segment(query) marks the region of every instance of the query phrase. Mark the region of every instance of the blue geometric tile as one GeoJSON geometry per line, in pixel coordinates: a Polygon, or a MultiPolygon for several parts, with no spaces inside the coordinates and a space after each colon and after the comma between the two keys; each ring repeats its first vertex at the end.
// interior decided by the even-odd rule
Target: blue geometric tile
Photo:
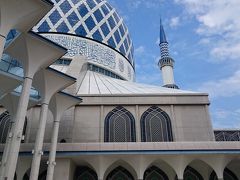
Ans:
{"type": "Polygon", "coordinates": [[[92,10],[95,6],[96,8],[96,5],[94,1],[92,0],[87,0],[88,7],[89,6],[92,10]]]}
{"type": "Polygon", "coordinates": [[[84,27],[82,25],[78,27],[75,31],[76,34],[84,37],[85,35],[86,37],[87,33],[84,27]]]}
{"type": "Polygon", "coordinates": [[[83,4],[82,4],[77,8],[81,16],[82,17],[83,17],[89,12],[85,5],[83,4]]]}
{"type": "Polygon", "coordinates": [[[92,17],[90,16],[85,20],[85,24],[87,25],[89,31],[91,31],[96,25],[92,17]]]}
{"type": "Polygon", "coordinates": [[[49,32],[50,28],[47,22],[45,20],[40,26],[38,29],[39,32],[49,32]]]}
{"type": "Polygon", "coordinates": [[[57,10],[54,10],[56,11],[52,11],[54,12],[49,16],[50,20],[54,26],[61,18],[61,16],[57,10]]]}
{"type": "Polygon", "coordinates": [[[122,23],[119,28],[122,38],[125,34],[125,33],[122,23]]]}
{"type": "Polygon", "coordinates": [[[113,37],[112,37],[108,40],[108,44],[113,48],[116,48],[116,45],[113,39],[113,37]]]}
{"type": "Polygon", "coordinates": [[[73,11],[67,18],[69,22],[71,25],[72,26],[74,26],[79,20],[79,19],[75,12],[73,11]]]}
{"type": "Polygon", "coordinates": [[[100,10],[98,9],[93,13],[95,17],[98,22],[102,22],[100,21],[104,18],[100,10]]]}
{"type": "Polygon", "coordinates": [[[113,9],[108,2],[107,4],[106,2],[106,5],[110,11],[113,9]]]}
{"type": "Polygon", "coordinates": [[[67,0],[65,0],[60,6],[60,7],[64,14],[66,14],[72,7],[67,0]]]}
{"type": "Polygon", "coordinates": [[[115,19],[116,22],[118,23],[120,21],[119,17],[116,13],[115,11],[113,14],[113,15],[115,19]]]}
{"type": "Polygon", "coordinates": [[[102,23],[101,29],[103,33],[105,36],[106,37],[110,32],[110,31],[106,22],[103,24],[102,23]]]}
{"type": "Polygon", "coordinates": [[[64,33],[68,33],[69,29],[65,23],[64,21],[57,27],[57,31],[60,32],[64,33]]]}
{"type": "Polygon", "coordinates": [[[128,44],[127,39],[125,39],[124,44],[125,45],[125,49],[129,50],[127,49],[129,49],[129,45],[128,44]]]}
{"type": "Polygon", "coordinates": [[[79,0],[71,0],[73,4],[76,4],[80,2],[79,0]]]}
{"type": "Polygon", "coordinates": [[[114,29],[115,26],[116,28],[116,24],[112,16],[110,16],[108,20],[109,24],[112,29],[114,29]]]}
{"type": "Polygon", "coordinates": [[[120,52],[123,54],[126,54],[125,50],[123,46],[123,44],[120,48],[120,52]]]}
{"type": "Polygon", "coordinates": [[[109,11],[105,4],[104,3],[101,7],[102,10],[105,15],[106,15],[110,12],[109,11]]]}
{"type": "Polygon", "coordinates": [[[103,39],[98,29],[92,36],[95,40],[102,42],[103,39]]]}
{"type": "Polygon", "coordinates": [[[121,40],[118,30],[117,29],[114,33],[115,39],[117,44],[119,44],[121,40]]]}

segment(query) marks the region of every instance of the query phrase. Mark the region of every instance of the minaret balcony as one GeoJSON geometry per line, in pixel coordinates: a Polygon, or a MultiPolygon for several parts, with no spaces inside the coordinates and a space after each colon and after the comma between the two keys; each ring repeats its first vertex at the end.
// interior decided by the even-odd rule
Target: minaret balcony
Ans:
{"type": "Polygon", "coordinates": [[[161,69],[165,66],[169,66],[174,67],[174,63],[175,61],[170,57],[164,57],[160,59],[158,64],[161,69]]]}

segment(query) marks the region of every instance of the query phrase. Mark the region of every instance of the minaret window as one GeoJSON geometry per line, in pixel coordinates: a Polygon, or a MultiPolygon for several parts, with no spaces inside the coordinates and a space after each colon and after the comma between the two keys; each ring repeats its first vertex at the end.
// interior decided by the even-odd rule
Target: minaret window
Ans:
{"type": "Polygon", "coordinates": [[[171,122],[171,121],[167,113],[161,110],[159,107],[153,106],[143,113],[143,114],[141,118],[141,127],[142,141],[145,142],[166,142],[173,141],[171,122]]]}
{"type": "Polygon", "coordinates": [[[134,142],[136,141],[135,130],[135,120],[132,114],[127,110],[123,107],[119,106],[114,109],[109,113],[108,114],[105,119],[105,142],[134,142]]]}

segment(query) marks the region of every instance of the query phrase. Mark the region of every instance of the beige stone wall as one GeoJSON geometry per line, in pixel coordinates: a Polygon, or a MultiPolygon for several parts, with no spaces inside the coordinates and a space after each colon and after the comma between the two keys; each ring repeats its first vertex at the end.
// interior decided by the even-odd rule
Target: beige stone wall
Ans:
{"type": "MultiPolygon", "coordinates": [[[[135,119],[136,137],[137,142],[141,142],[141,131],[140,120],[143,113],[152,105],[157,106],[167,113],[171,119],[174,141],[210,141],[214,140],[214,136],[211,122],[208,110],[208,101],[202,97],[199,99],[195,97],[190,98],[191,96],[186,98],[186,104],[182,104],[183,97],[175,97],[174,104],[164,104],[153,101],[144,103],[147,97],[135,97],[135,101],[140,103],[138,104],[134,104],[126,97],[111,97],[107,98],[91,97],[83,98],[83,103],[65,112],[61,118],[58,141],[60,142],[63,138],[67,142],[79,143],[94,142],[104,142],[104,123],[106,115],[118,106],[122,106],[132,113],[135,119]],[[177,102],[181,101],[181,103],[177,102]]],[[[38,125],[38,121],[40,113],[40,107],[35,107],[28,111],[28,122],[26,142],[34,142],[38,125]]],[[[48,119],[46,129],[45,138],[45,142],[50,142],[53,122],[53,118],[51,112],[49,111],[48,119]]]]}

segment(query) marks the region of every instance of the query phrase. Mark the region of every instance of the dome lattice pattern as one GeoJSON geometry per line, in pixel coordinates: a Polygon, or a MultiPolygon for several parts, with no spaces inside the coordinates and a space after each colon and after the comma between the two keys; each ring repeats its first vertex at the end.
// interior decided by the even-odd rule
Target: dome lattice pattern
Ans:
{"type": "Polygon", "coordinates": [[[128,32],[127,26],[123,23],[123,19],[119,17],[114,8],[112,8],[106,0],[52,0],[55,4],[54,8],[40,21],[38,25],[33,28],[34,32],[44,33],[55,32],[59,33],[76,35],[82,37],[86,37],[97,41],[107,45],[116,50],[126,57],[132,65],[134,64],[133,59],[133,44],[128,32]]]}

